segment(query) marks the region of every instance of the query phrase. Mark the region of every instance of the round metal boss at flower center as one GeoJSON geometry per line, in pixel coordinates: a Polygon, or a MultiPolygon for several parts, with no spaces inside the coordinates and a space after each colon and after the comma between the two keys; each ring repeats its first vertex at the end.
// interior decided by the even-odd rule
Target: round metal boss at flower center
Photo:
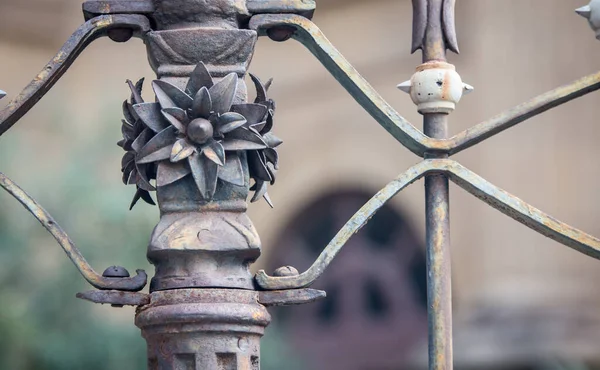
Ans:
{"type": "Polygon", "coordinates": [[[197,118],[189,123],[187,130],[187,134],[189,138],[196,143],[201,144],[205,143],[208,139],[212,138],[214,132],[213,127],[210,121],[206,119],[202,118],[197,118]]]}

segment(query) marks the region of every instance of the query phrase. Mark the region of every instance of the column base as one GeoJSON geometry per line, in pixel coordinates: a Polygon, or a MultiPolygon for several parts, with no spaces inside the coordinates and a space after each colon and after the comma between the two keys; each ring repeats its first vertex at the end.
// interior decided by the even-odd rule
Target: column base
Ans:
{"type": "Polygon", "coordinates": [[[160,291],[151,294],[151,304],[142,307],[137,313],[135,323],[142,331],[142,335],[148,343],[148,369],[153,370],[258,370],[260,366],[260,340],[270,320],[270,316],[265,307],[258,303],[258,292],[232,289],[180,289],[182,290],[160,291]]]}

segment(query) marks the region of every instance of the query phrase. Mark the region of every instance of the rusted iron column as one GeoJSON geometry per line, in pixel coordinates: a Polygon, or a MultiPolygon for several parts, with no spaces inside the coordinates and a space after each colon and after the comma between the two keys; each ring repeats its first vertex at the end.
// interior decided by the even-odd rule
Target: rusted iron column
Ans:
{"type": "MultiPolygon", "coordinates": [[[[451,370],[453,366],[452,331],[452,298],[450,242],[449,183],[447,176],[442,174],[426,175],[425,182],[426,214],[426,244],[427,280],[429,370],[451,370]]],[[[429,1],[428,8],[429,15],[425,33],[425,41],[423,47],[423,63],[438,61],[446,62],[446,53],[441,23],[431,21],[442,17],[441,1],[429,1]]],[[[448,113],[423,112],[423,128],[425,135],[433,138],[442,139],[447,138],[448,126],[448,113]]],[[[444,158],[448,155],[427,154],[429,158],[444,158]]]]}
{"type": "MultiPolygon", "coordinates": [[[[429,345],[429,369],[452,369],[452,302],[451,279],[450,236],[449,199],[449,181],[445,174],[435,174],[425,177],[426,207],[426,242],[428,303],[429,345]]],[[[430,113],[424,115],[424,134],[434,138],[446,138],[447,128],[447,114],[430,113]]]]}
{"type": "MultiPolygon", "coordinates": [[[[454,24],[454,0],[413,0],[414,19],[412,52],[421,49],[423,53],[423,64],[418,67],[411,80],[399,85],[400,89],[409,93],[419,112],[424,116],[423,125],[424,132],[428,137],[438,139],[447,139],[448,114],[452,112],[464,91],[471,88],[463,84],[453,65],[446,63],[446,48],[458,53],[454,24]]],[[[449,179],[444,173],[433,173],[425,176],[426,206],[427,286],[428,290],[429,356],[429,369],[438,370],[449,370],[453,367],[452,338],[452,307],[449,204],[449,179]]],[[[424,158],[447,158],[449,154],[430,150],[425,153],[424,158]]]]}

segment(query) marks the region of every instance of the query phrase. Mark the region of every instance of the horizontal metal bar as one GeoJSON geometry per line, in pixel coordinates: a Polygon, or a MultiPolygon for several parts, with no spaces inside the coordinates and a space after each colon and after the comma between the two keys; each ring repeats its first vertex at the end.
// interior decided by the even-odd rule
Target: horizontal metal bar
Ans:
{"type": "Polygon", "coordinates": [[[128,292],[112,290],[102,291],[97,290],[93,291],[88,291],[75,294],[77,298],[100,304],[110,304],[114,307],[133,306],[142,306],[150,304],[150,295],[148,294],[136,292],[128,292]]]}
{"type": "Polygon", "coordinates": [[[455,154],[520,123],[553,108],[585,95],[596,90],[600,89],[600,72],[599,72],[580,79],[574,82],[538,96],[522,104],[508,110],[490,119],[480,123],[458,134],[446,141],[433,143],[432,149],[437,150],[447,151],[451,154],[455,154]]]}
{"type": "Polygon", "coordinates": [[[0,136],[8,130],[40,100],[64,74],[82,51],[93,41],[100,37],[105,36],[112,29],[124,28],[133,30],[133,35],[138,37],[150,30],[149,20],[144,16],[140,15],[104,15],[92,19],[86,22],[77,29],[57,54],[17,97],[12,100],[0,113],[0,136]]]}
{"type": "Polygon", "coordinates": [[[129,278],[114,278],[104,277],[97,273],[89,264],[65,232],[55,221],[49,213],[45,210],[31,197],[15,183],[0,171],[0,186],[20,202],[46,229],[56,240],[84,278],[93,286],[98,289],[109,290],[138,291],[145,287],[147,280],[147,274],[142,270],[137,270],[137,275],[129,278]]]}
{"type": "Polygon", "coordinates": [[[427,171],[432,169],[430,160],[426,160],[409,169],[404,173],[387,185],[362,207],[342,228],[327,246],[308,270],[296,276],[288,276],[274,277],[268,276],[264,270],[260,270],[256,275],[256,282],[263,289],[268,290],[295,289],[308,287],[318,279],[340,251],[348,240],[362,228],[372,218],[374,214],[390,200],[394,196],[403,189],[424,176],[427,171]]]}
{"type": "Polygon", "coordinates": [[[152,14],[155,10],[154,2],[151,0],[86,0],[82,6],[85,19],[88,20],[99,15],[116,14],[152,14]]]}
{"type": "Polygon", "coordinates": [[[300,305],[315,302],[326,297],[326,292],[324,291],[312,289],[290,289],[292,290],[272,291],[261,291],[259,294],[259,303],[268,307],[300,305]]]}
{"type": "Polygon", "coordinates": [[[250,28],[258,31],[260,35],[264,36],[267,30],[274,27],[292,27],[295,31],[292,37],[300,42],[310,51],[363,108],[395,138],[415,154],[422,156],[430,148],[432,140],[425,135],[405,119],[386,102],[377,92],[356,70],[331,43],[314,23],[304,17],[289,14],[275,15],[265,14],[253,16],[250,21],[250,28]]]}
{"type": "Polygon", "coordinates": [[[434,165],[439,169],[443,169],[454,183],[499,211],[539,233],[560,243],[596,259],[600,259],[600,240],[595,237],[562,222],[532,206],[515,196],[497,187],[454,161],[443,161],[434,165]]]}
{"type": "Polygon", "coordinates": [[[281,13],[292,13],[301,15],[307,18],[311,18],[316,8],[316,0],[246,0],[246,7],[251,14],[281,13]]]}
{"type": "Polygon", "coordinates": [[[385,101],[352,66],[330,42],[313,22],[301,16],[286,14],[280,15],[264,14],[251,17],[250,28],[259,31],[259,35],[265,35],[267,30],[274,27],[292,27],[295,31],[292,37],[302,43],[327,69],[362,107],[395,138],[412,152],[422,157],[429,152],[448,154],[455,154],[541,113],[589,93],[600,89],[600,73],[593,74],[543,94],[464,131],[448,139],[437,139],[428,137],[406,120],[385,101]]]}
{"type": "Polygon", "coordinates": [[[293,289],[308,287],[320,277],[348,240],[364,226],[384,204],[399,192],[425,175],[432,173],[442,173],[447,175],[454,183],[491,206],[535,231],[571,248],[594,258],[600,259],[600,240],[586,233],[561,222],[503,190],[490,183],[453,160],[447,159],[428,159],[412,167],[387,185],[359,210],[343,227],[327,246],[309,269],[297,276],[288,276],[280,277],[268,276],[264,270],[260,270],[256,275],[256,281],[259,287],[266,290],[293,289]]]}

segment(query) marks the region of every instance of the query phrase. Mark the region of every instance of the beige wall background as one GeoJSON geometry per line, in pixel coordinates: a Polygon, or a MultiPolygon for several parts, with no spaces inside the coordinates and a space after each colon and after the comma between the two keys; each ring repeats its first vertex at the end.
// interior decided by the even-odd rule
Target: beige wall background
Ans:
{"type": "MultiPolygon", "coordinates": [[[[503,359],[560,355],[594,359],[599,357],[600,317],[599,262],[573,251],[518,224],[454,186],[451,190],[451,216],[457,361],[483,363],[497,357],[503,359]],[[529,337],[514,341],[515,327],[529,337]]],[[[264,241],[266,259],[279,230],[301,205],[331,189],[353,186],[376,191],[418,160],[373,121],[302,46],[292,41],[280,44],[260,39],[251,70],[262,78],[275,77],[271,93],[278,105],[276,133],[286,141],[280,150],[281,162],[278,182],[270,192],[276,207],[273,211],[264,203],[252,204],[250,213],[264,241]]],[[[452,135],[538,94],[598,70],[600,45],[585,21],[572,11],[583,4],[581,0],[458,0],[457,5],[457,29],[461,54],[448,56],[464,80],[475,87],[475,92],[465,97],[450,118],[452,135]]],[[[561,220],[593,234],[600,235],[598,142],[600,135],[598,94],[591,94],[528,121],[456,156],[457,160],[486,179],[561,220]]],[[[127,95],[126,78],[152,77],[141,40],[118,45],[104,38],[90,46],[53,90],[10,132],[28,142],[16,146],[14,154],[30,162],[31,169],[41,166],[47,172],[69,159],[70,135],[94,137],[107,116],[114,117],[115,143],[119,136],[120,103],[127,95]],[[59,110],[70,118],[57,129],[49,124],[50,115],[59,110]]],[[[410,77],[420,61],[420,55],[410,55],[411,3],[406,0],[334,1],[321,0],[314,21],[363,75],[402,115],[419,128],[421,119],[408,96],[394,87],[410,77]]],[[[78,0],[4,0],[0,2],[0,87],[12,98],[35,76],[82,20],[78,0]]],[[[393,200],[413,219],[414,227],[424,236],[424,183],[417,182],[393,200]]],[[[119,186],[120,150],[110,141],[106,150],[106,162],[98,166],[108,186],[119,186]]],[[[158,217],[156,209],[138,206],[128,217],[158,217]]],[[[36,194],[42,202],[61,189],[49,189],[48,194],[36,194]]],[[[11,174],[18,180],[24,168],[12,168],[11,174]]],[[[3,145],[11,140],[7,134],[0,140],[3,145]]],[[[125,195],[133,190],[123,187],[125,195]]]]}

